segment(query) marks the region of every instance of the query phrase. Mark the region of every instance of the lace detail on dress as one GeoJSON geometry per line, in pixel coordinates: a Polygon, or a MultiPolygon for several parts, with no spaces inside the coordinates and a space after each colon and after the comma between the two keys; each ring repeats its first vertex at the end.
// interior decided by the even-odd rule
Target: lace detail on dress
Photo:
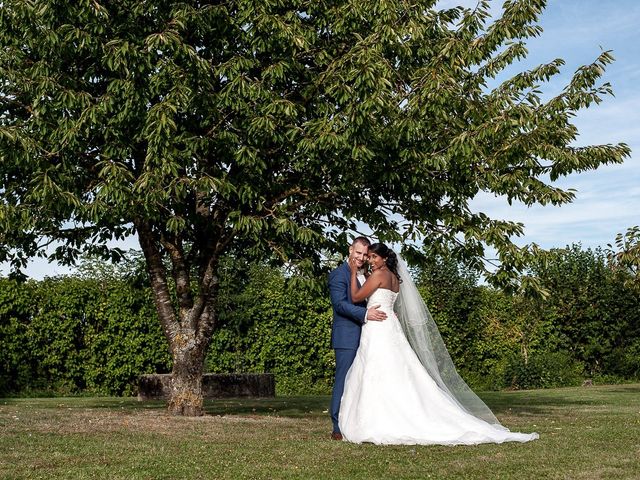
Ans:
{"type": "Polygon", "coordinates": [[[382,288],[378,288],[368,299],[367,306],[380,305],[379,309],[389,312],[393,311],[393,307],[399,293],[393,291],[389,289],[382,288]]]}

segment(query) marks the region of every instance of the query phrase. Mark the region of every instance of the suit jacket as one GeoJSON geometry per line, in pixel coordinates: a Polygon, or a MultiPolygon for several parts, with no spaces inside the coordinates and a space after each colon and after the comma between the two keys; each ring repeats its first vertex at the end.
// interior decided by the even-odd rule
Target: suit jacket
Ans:
{"type": "Polygon", "coordinates": [[[331,302],[333,307],[333,319],[331,339],[331,344],[332,348],[338,348],[357,349],[359,345],[361,330],[366,314],[366,301],[353,304],[351,300],[350,279],[350,270],[347,262],[344,263],[329,273],[329,286],[331,302]]]}

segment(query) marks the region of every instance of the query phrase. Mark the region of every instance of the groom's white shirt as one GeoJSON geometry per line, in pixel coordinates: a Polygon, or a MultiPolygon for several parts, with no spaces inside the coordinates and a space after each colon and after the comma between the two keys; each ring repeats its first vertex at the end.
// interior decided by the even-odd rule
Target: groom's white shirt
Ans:
{"type": "MultiPolygon", "coordinates": [[[[365,283],[366,279],[365,274],[364,276],[364,271],[365,270],[361,269],[357,271],[357,278],[360,285],[361,286],[365,283]]],[[[364,318],[363,323],[367,323],[368,320],[367,319],[368,311],[367,311],[364,318]]]]}

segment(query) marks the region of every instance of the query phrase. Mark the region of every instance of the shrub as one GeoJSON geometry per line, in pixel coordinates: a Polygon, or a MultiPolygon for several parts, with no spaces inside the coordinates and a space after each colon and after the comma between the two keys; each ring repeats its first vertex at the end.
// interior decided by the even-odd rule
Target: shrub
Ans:
{"type": "Polygon", "coordinates": [[[603,360],[617,350],[627,350],[640,336],[640,296],[636,290],[630,288],[627,281],[628,273],[608,266],[605,254],[599,249],[582,250],[578,244],[568,248],[553,250],[547,263],[534,266],[534,273],[551,293],[548,299],[540,305],[542,315],[552,326],[549,337],[550,348],[565,351],[578,361],[584,364],[586,373],[590,376],[613,373],[606,371],[617,363],[611,359],[608,365],[603,360]]]}
{"type": "Polygon", "coordinates": [[[86,392],[114,395],[127,395],[133,393],[139,374],[169,370],[170,364],[167,346],[156,317],[149,289],[142,285],[135,285],[124,279],[98,279],[74,277],[56,277],[37,282],[18,283],[0,278],[0,393],[5,395],[22,393],[64,395],[86,392]]]}
{"type": "Polygon", "coordinates": [[[603,368],[608,374],[627,379],[640,379],[640,339],[636,339],[630,346],[615,348],[603,358],[603,368]]]}
{"type": "Polygon", "coordinates": [[[31,385],[32,375],[32,362],[30,353],[25,344],[33,311],[33,290],[37,286],[37,282],[22,283],[0,277],[0,395],[21,391],[31,385]]]}
{"type": "Polygon", "coordinates": [[[331,311],[328,295],[324,292],[319,293],[303,285],[293,283],[278,270],[264,265],[251,266],[248,281],[243,285],[237,285],[220,296],[225,298],[223,322],[214,334],[207,356],[207,370],[216,373],[249,372],[268,372],[275,374],[277,394],[307,394],[328,393],[331,389],[334,365],[333,351],[330,347],[331,311]]]}
{"type": "Polygon", "coordinates": [[[557,351],[540,351],[532,354],[527,358],[521,355],[512,355],[507,361],[504,370],[504,384],[507,388],[520,389],[551,388],[555,387],[580,385],[583,380],[583,365],[573,359],[567,352],[557,351]]]}

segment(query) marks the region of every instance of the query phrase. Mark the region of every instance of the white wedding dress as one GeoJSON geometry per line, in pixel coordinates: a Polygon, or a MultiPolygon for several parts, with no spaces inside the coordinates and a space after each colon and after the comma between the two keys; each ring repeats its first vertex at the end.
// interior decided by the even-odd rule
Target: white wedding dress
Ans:
{"type": "Polygon", "coordinates": [[[339,414],[339,427],[344,439],[356,443],[368,442],[376,444],[429,444],[448,445],[490,443],[500,443],[508,441],[526,442],[538,438],[537,433],[527,434],[512,432],[498,424],[493,425],[470,414],[447,393],[442,390],[423,366],[408,341],[393,309],[398,294],[388,289],[377,289],[368,300],[369,305],[379,304],[389,317],[383,321],[370,321],[363,326],[359,348],[347,376],[339,414]]]}

